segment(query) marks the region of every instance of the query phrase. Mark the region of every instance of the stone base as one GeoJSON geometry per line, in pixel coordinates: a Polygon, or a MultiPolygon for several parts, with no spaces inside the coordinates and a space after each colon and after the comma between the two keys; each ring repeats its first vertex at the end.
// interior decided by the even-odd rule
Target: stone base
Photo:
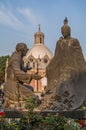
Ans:
{"type": "MultiPolygon", "coordinates": [[[[41,111],[36,109],[35,108],[34,113],[39,113],[44,116],[48,114],[54,114],[52,115],[59,114],[62,116],[64,116],[68,118],[76,119],[80,119],[85,116],[85,115],[84,111],[80,110],[70,111],[54,111],[50,110],[46,111],[41,111]]],[[[22,110],[14,110],[6,109],[5,112],[7,118],[21,118],[26,115],[27,115],[28,111],[26,110],[20,111],[22,110]]]]}
{"type": "MultiPolygon", "coordinates": [[[[59,115],[64,116],[68,118],[79,119],[83,117],[84,115],[85,117],[85,112],[83,110],[79,110],[69,111],[59,111],[47,110],[43,110],[42,112],[41,110],[41,114],[45,115],[48,114],[61,114],[59,115]]],[[[37,110],[37,112],[40,112],[40,111],[37,110]]],[[[35,112],[36,112],[36,111],[35,110],[35,112]]]]}

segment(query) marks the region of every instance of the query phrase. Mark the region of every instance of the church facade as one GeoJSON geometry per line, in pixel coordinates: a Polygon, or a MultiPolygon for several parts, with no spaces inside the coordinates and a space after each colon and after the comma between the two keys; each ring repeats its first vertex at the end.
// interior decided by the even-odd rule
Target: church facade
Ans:
{"type": "Polygon", "coordinates": [[[44,87],[46,87],[47,83],[46,72],[46,68],[53,56],[53,54],[49,49],[49,48],[45,46],[44,39],[44,33],[40,31],[40,25],[38,26],[38,30],[34,35],[34,44],[30,50],[29,48],[29,50],[24,58],[24,65],[33,68],[27,72],[30,73],[37,73],[43,77],[41,80],[35,81],[37,80],[32,80],[30,84],[32,86],[33,86],[34,91],[35,93],[39,93],[44,91],[44,87]]]}

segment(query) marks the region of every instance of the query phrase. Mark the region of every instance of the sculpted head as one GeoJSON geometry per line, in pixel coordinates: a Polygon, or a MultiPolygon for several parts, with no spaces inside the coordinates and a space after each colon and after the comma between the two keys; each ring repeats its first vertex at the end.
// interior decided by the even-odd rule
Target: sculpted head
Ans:
{"type": "Polygon", "coordinates": [[[22,54],[21,55],[21,56],[25,56],[27,52],[28,48],[27,50],[27,45],[24,43],[18,43],[16,46],[16,51],[22,54]]]}
{"type": "Polygon", "coordinates": [[[67,25],[68,23],[67,17],[66,19],[65,17],[64,24],[61,29],[61,32],[64,38],[69,38],[71,34],[71,28],[67,25]]]}

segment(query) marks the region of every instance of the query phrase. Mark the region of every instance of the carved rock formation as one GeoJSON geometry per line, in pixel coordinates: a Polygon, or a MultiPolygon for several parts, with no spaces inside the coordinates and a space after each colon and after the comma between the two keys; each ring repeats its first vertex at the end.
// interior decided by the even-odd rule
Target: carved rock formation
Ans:
{"type": "Polygon", "coordinates": [[[64,25],[61,29],[61,30],[63,37],[60,38],[57,42],[54,56],[49,65],[47,66],[46,73],[48,81],[48,83],[46,93],[42,100],[42,104],[40,106],[41,109],[61,110],[73,110],[79,108],[83,103],[86,97],[86,63],[84,57],[82,53],[82,50],[78,40],[74,38],[70,37],[71,33],[71,29],[70,28],[67,24],[68,23],[67,18],[64,21],[64,25]]]}

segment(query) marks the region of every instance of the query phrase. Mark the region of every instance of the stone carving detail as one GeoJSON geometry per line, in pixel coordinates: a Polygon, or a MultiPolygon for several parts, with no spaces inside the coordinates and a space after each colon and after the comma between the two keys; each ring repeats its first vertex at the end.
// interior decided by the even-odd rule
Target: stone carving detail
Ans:
{"type": "Polygon", "coordinates": [[[61,32],[63,36],[59,38],[59,39],[57,42],[54,56],[51,61],[49,65],[47,66],[46,73],[48,81],[47,90],[46,89],[46,94],[43,98],[42,103],[40,106],[41,109],[61,110],[73,110],[79,108],[83,103],[86,97],[86,64],[79,41],[75,38],[72,38],[71,35],[71,29],[68,25],[68,21],[65,17],[64,24],[61,29],[61,32]]]}
{"type": "Polygon", "coordinates": [[[34,96],[36,97],[34,93],[33,92],[33,88],[30,86],[28,84],[29,82],[30,83],[32,79],[38,80],[41,79],[41,76],[40,76],[36,74],[29,74],[25,73],[30,69],[26,67],[24,67],[23,60],[22,60],[26,53],[28,49],[27,48],[26,44],[22,43],[18,43],[16,46],[16,49],[11,56],[8,62],[7,75],[7,80],[6,80],[4,89],[5,93],[5,98],[6,96],[4,107],[7,108],[12,108],[16,107],[15,108],[19,107],[19,106],[24,108],[25,103],[24,105],[24,103],[25,97],[29,95],[30,96],[34,96]],[[27,84],[28,85],[23,84],[26,83],[27,83],[27,84]]]}

